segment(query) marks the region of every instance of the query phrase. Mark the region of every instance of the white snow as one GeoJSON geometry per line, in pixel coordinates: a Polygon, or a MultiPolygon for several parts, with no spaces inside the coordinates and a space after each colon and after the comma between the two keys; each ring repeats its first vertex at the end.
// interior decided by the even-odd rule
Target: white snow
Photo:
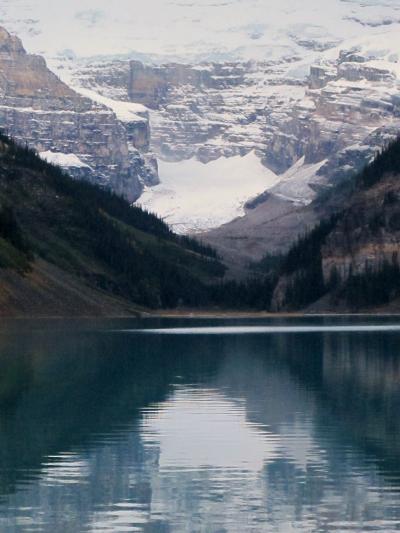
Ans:
{"type": "Polygon", "coordinates": [[[309,203],[315,198],[316,194],[312,187],[309,185],[323,181],[317,174],[320,169],[328,160],[324,160],[314,164],[305,164],[305,157],[301,157],[285,174],[281,175],[279,183],[272,188],[271,192],[277,196],[295,202],[307,205],[309,203]]]}
{"type": "Polygon", "coordinates": [[[72,168],[90,168],[89,166],[81,161],[77,155],[71,153],[69,154],[58,152],[47,151],[39,153],[39,156],[43,159],[49,163],[65,168],[71,167],[72,168]]]}
{"type": "MultiPolygon", "coordinates": [[[[374,30],[366,32],[361,31],[359,35],[347,40],[339,46],[323,53],[323,60],[328,61],[335,61],[342,50],[359,54],[368,60],[372,62],[373,66],[379,68],[390,68],[394,70],[398,73],[398,68],[400,60],[400,22],[384,28],[375,28],[374,30]]],[[[400,2],[398,8],[398,14],[400,18],[400,2]]]]}
{"type": "Polygon", "coordinates": [[[400,19],[400,6],[398,0],[324,0],[256,0],[147,0],[143,3],[136,0],[71,0],[64,2],[49,0],[0,0],[0,23],[21,36],[29,50],[50,57],[62,52],[68,57],[108,56],[125,54],[138,57],[160,57],[174,59],[186,57],[192,61],[210,59],[250,58],[255,59],[278,59],[283,57],[304,55],[312,43],[323,46],[336,45],[348,39],[373,32],[378,28],[391,27],[400,19]]]}
{"type": "Polygon", "coordinates": [[[159,215],[179,233],[198,232],[217,227],[233,219],[244,215],[244,204],[250,199],[270,188],[279,181],[278,176],[262,165],[261,161],[253,151],[243,157],[237,156],[229,158],[223,157],[211,162],[204,164],[195,159],[178,162],[159,161],[159,172],[161,184],[147,189],[138,201],[141,206],[159,215]]]}
{"type": "Polygon", "coordinates": [[[90,99],[111,109],[120,121],[125,123],[138,122],[147,122],[147,117],[148,111],[146,107],[137,103],[115,100],[104,96],[93,90],[74,85],[74,89],[82,95],[90,99]]]}

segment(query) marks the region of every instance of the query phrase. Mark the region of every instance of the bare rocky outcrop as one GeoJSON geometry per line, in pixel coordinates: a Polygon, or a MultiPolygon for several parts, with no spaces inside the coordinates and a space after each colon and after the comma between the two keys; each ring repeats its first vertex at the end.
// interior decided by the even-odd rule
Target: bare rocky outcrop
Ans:
{"type": "Polygon", "coordinates": [[[339,276],[342,281],[346,281],[350,275],[363,274],[367,271],[379,271],[385,263],[391,264],[400,259],[400,183],[399,176],[388,176],[374,186],[361,192],[356,195],[347,209],[344,216],[329,237],[323,249],[322,262],[324,281],[328,282],[333,270],[339,276]]]}
{"type": "Polygon", "coordinates": [[[224,156],[243,155],[254,149],[266,166],[278,174],[284,173],[304,155],[306,164],[316,163],[327,159],[326,165],[318,171],[329,183],[347,175],[369,161],[380,146],[379,142],[393,138],[393,133],[400,125],[400,113],[396,64],[357,50],[340,50],[336,58],[328,59],[323,55],[311,68],[307,79],[291,77],[283,73],[298,59],[289,57],[279,62],[257,62],[205,63],[197,66],[169,64],[158,66],[147,66],[137,61],[131,62],[128,83],[128,97],[135,101],[141,101],[155,110],[152,114],[152,147],[161,158],[177,161],[194,157],[205,162],[224,156]],[[379,130],[381,139],[377,139],[379,130]]]}
{"type": "Polygon", "coordinates": [[[311,66],[308,76],[291,74],[291,69],[296,70],[299,58],[287,56],[277,61],[238,61],[219,63],[146,65],[139,61],[124,62],[118,61],[93,65],[81,65],[75,77],[79,84],[90,87],[111,98],[141,102],[151,108],[151,148],[158,157],[172,162],[194,158],[206,163],[223,156],[228,157],[246,154],[253,149],[266,166],[278,174],[283,174],[303,157],[305,165],[325,162],[318,170],[318,187],[327,186],[347,177],[370,160],[378,149],[397,134],[400,124],[400,101],[398,95],[399,82],[394,57],[381,57],[379,50],[371,52],[354,47],[323,55],[311,66]]]}
{"type": "Polygon", "coordinates": [[[175,89],[185,86],[192,87],[199,91],[210,89],[219,90],[243,84],[247,65],[239,63],[207,64],[195,66],[184,64],[168,64],[160,66],[148,66],[139,61],[131,61],[128,89],[129,98],[133,101],[141,103],[151,108],[157,109],[163,104],[170,102],[175,89]]]}
{"type": "Polygon", "coordinates": [[[315,232],[309,233],[312,240],[303,240],[303,250],[295,248],[289,263],[286,261],[275,287],[271,303],[272,310],[279,311],[312,304],[310,310],[319,311],[338,309],[357,309],[357,302],[353,302],[347,293],[349,285],[356,279],[363,280],[364,285],[357,289],[359,301],[365,300],[365,305],[394,301],[398,298],[398,274],[400,255],[400,182],[397,170],[395,174],[382,173],[375,183],[367,186],[359,179],[355,185],[333,192],[332,197],[336,197],[336,216],[329,222],[325,219],[326,234],[321,233],[321,225],[315,232]],[[373,284],[377,275],[392,285],[390,289],[379,287],[385,294],[375,292],[373,296],[365,295],[369,283],[373,284]],[[304,249],[314,250],[305,260],[304,249]]]}
{"type": "Polygon", "coordinates": [[[85,178],[109,187],[133,201],[140,195],[144,183],[154,182],[156,171],[155,161],[147,161],[138,150],[148,150],[149,140],[148,122],[143,119],[124,125],[110,109],[78,94],[64,83],[47,68],[45,60],[39,56],[27,54],[18,38],[9,34],[4,28],[0,28],[0,126],[16,139],[33,147],[40,152],[54,154],[70,173],[79,178],[85,178]],[[72,153],[79,164],[68,164],[72,153]]]}

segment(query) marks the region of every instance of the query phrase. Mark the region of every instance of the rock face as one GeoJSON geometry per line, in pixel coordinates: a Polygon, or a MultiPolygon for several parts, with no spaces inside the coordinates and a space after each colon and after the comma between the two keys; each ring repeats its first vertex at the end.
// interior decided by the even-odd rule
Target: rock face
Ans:
{"type": "MultiPolygon", "coordinates": [[[[299,202],[302,194],[296,185],[294,195],[287,177],[287,171],[298,182],[298,176],[291,172],[301,160],[306,167],[301,169],[304,190],[303,202],[309,202],[321,189],[346,176],[365,162],[399,125],[398,109],[399,49],[399,0],[329,0],[325,9],[316,10],[314,1],[298,3],[288,0],[269,3],[268,9],[262,9],[262,2],[235,0],[211,2],[206,10],[199,2],[173,2],[159,0],[157,11],[146,2],[138,15],[135,3],[127,1],[123,9],[117,9],[111,2],[104,2],[98,12],[81,11],[78,0],[63,3],[59,10],[48,10],[48,0],[3,0],[0,4],[0,14],[9,28],[23,36],[30,49],[44,52],[52,68],[69,84],[69,70],[76,70],[73,87],[83,87],[118,102],[138,101],[151,108],[152,138],[150,144],[157,156],[173,162],[194,158],[206,163],[218,158],[243,155],[253,150],[268,168],[285,178],[284,190],[275,190],[274,194],[299,202]],[[318,171],[306,175],[310,165],[318,165],[318,171]]],[[[148,140],[142,126],[131,124],[131,143],[142,151],[147,149],[148,140]]]]}
{"type": "Polygon", "coordinates": [[[321,58],[318,64],[311,66],[308,77],[302,80],[289,76],[287,72],[295,58],[277,64],[248,62],[244,63],[205,64],[193,67],[186,65],[166,65],[155,67],[144,66],[138,61],[131,62],[128,92],[130,98],[144,103],[155,110],[152,114],[152,147],[159,156],[174,161],[194,157],[205,162],[224,156],[243,155],[254,148],[267,167],[279,174],[284,173],[303,156],[305,165],[328,160],[318,174],[325,177],[328,183],[346,175],[369,160],[379,146],[380,141],[391,138],[400,124],[400,105],[398,95],[399,80],[397,74],[398,64],[378,57],[374,60],[366,53],[341,50],[334,59],[321,58]]]}
{"type": "Polygon", "coordinates": [[[184,87],[191,87],[199,92],[209,89],[220,90],[233,86],[241,85],[244,81],[245,66],[239,63],[229,63],[195,66],[183,64],[169,64],[161,66],[147,66],[139,61],[130,61],[130,76],[128,90],[129,98],[133,101],[141,103],[151,108],[157,109],[163,105],[167,105],[174,97],[174,90],[184,87]]]}
{"type": "MultiPolygon", "coordinates": [[[[146,67],[136,61],[131,63],[128,91],[130,99],[143,102],[155,111],[151,113],[152,135],[152,149],[164,159],[175,161],[194,157],[205,163],[223,156],[228,157],[245,154],[255,148],[261,157],[264,152],[265,146],[263,130],[265,121],[263,110],[265,106],[265,89],[259,86],[259,79],[262,74],[272,73],[273,68],[263,64],[234,62],[202,64],[194,66],[173,64],[154,67],[146,67]]],[[[294,92],[303,93],[301,84],[297,83],[292,88],[294,92]]]]}
{"type": "Polygon", "coordinates": [[[343,191],[333,191],[340,196],[336,200],[337,220],[333,222],[326,235],[315,250],[314,255],[305,262],[300,259],[298,254],[296,262],[291,264],[290,272],[281,273],[274,291],[271,306],[274,311],[312,305],[309,309],[315,312],[330,310],[356,310],[360,304],[366,306],[382,305],[397,300],[400,293],[398,281],[400,242],[400,184],[397,159],[395,172],[385,170],[381,171],[378,164],[374,169],[381,174],[377,182],[369,185],[359,183],[352,187],[345,187],[343,191]],[[324,287],[318,292],[307,291],[307,286],[324,287]],[[353,283],[352,297],[349,296],[349,284],[353,283]],[[354,293],[354,282],[356,278],[361,285],[357,285],[354,293]],[[378,276],[378,281],[373,279],[378,276]]]}
{"type": "Polygon", "coordinates": [[[48,69],[42,57],[27,54],[18,38],[10,35],[5,29],[0,28],[0,123],[5,130],[16,139],[29,144],[41,153],[45,153],[49,159],[60,156],[58,160],[71,174],[79,178],[83,177],[110,187],[133,201],[140,195],[144,183],[154,182],[156,167],[151,160],[147,161],[138,149],[147,150],[149,142],[148,124],[142,117],[138,120],[125,124],[118,120],[114,112],[105,106],[80,95],[70,88],[48,69]]]}
{"type": "Polygon", "coordinates": [[[157,108],[159,104],[165,96],[168,88],[166,72],[164,70],[155,68],[147,67],[138,61],[132,61],[131,66],[130,79],[128,88],[129,96],[132,101],[138,102],[151,108],[157,108]]]}
{"type": "Polygon", "coordinates": [[[380,269],[385,262],[391,264],[393,260],[399,261],[400,245],[400,184],[399,175],[387,177],[374,186],[355,196],[343,218],[332,233],[323,248],[322,261],[324,280],[328,281],[334,268],[341,280],[346,280],[352,274],[363,274],[367,270],[376,271],[380,269]]]}

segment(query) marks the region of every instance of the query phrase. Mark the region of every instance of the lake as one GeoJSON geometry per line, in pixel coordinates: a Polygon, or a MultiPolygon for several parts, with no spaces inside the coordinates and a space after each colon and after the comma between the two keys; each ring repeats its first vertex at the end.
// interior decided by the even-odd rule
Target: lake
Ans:
{"type": "Polygon", "coordinates": [[[3,321],[0,331],[0,531],[8,532],[205,532],[385,532],[400,531],[400,320],[395,317],[318,317],[283,319],[163,319],[82,321],[3,321]]]}

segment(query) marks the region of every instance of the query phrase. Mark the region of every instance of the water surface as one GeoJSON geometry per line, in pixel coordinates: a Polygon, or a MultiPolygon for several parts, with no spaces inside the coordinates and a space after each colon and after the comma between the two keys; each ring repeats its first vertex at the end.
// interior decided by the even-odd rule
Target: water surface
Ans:
{"type": "Polygon", "coordinates": [[[0,530],[7,532],[208,532],[391,532],[400,530],[400,321],[395,318],[336,318],[253,320],[197,320],[173,319],[133,321],[20,321],[4,323],[0,330],[0,530]]]}

